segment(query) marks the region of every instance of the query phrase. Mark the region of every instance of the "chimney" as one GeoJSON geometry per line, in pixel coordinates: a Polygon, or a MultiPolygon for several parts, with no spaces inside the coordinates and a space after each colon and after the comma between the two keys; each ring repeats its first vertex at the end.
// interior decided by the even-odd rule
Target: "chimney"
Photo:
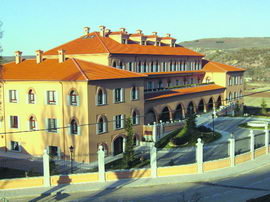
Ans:
{"type": "Polygon", "coordinates": [[[63,63],[65,60],[65,50],[61,50],[63,49],[59,50],[58,51],[58,59],[59,63],[63,63]]]}
{"type": "Polygon", "coordinates": [[[137,30],[136,31],[137,34],[142,34],[142,30],[139,29],[137,30]]]}
{"type": "Polygon", "coordinates": [[[124,33],[126,33],[126,28],[120,28],[120,31],[124,33]]]}
{"type": "Polygon", "coordinates": [[[106,27],[104,26],[99,26],[100,30],[100,36],[105,37],[105,31],[106,27]]]}
{"type": "Polygon", "coordinates": [[[15,51],[15,63],[18,64],[22,62],[22,52],[20,51],[15,51]]]}
{"type": "Polygon", "coordinates": [[[107,28],[105,31],[105,34],[109,34],[111,31],[111,30],[107,28]]]}
{"type": "Polygon", "coordinates": [[[171,37],[171,34],[167,33],[166,36],[167,37],[171,37]]]}
{"type": "Polygon", "coordinates": [[[85,27],[83,28],[84,32],[84,35],[88,35],[90,31],[90,27],[85,27]]]}
{"type": "Polygon", "coordinates": [[[151,33],[155,36],[157,36],[157,32],[153,32],[151,33]]]}
{"type": "Polygon", "coordinates": [[[37,64],[41,63],[43,59],[42,57],[43,55],[42,56],[43,52],[42,50],[37,50],[35,51],[36,53],[36,60],[37,64]]]}

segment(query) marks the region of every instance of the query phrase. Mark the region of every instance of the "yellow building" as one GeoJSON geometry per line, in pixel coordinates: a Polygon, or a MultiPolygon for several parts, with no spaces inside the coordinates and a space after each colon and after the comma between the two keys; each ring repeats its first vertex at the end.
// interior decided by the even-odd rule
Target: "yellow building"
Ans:
{"type": "Polygon", "coordinates": [[[159,37],[155,31],[152,35],[144,35],[140,29],[134,34],[130,34],[122,27],[119,32],[113,32],[100,25],[100,31],[89,33],[90,28],[85,27],[83,36],[45,52],[36,50],[36,59],[23,59],[22,52],[16,51],[15,62],[4,64],[1,70],[0,104],[0,146],[1,150],[7,150],[25,153],[36,156],[42,155],[44,149],[48,148],[51,154],[64,158],[70,155],[69,146],[73,147],[78,160],[88,162],[95,159],[94,154],[101,143],[108,153],[118,154],[124,151],[125,140],[124,119],[131,116],[134,127],[134,142],[138,145],[143,134],[143,125],[154,122],[182,119],[190,112],[203,113],[233,102],[243,103],[243,77],[244,69],[204,60],[203,55],[177,45],[176,40],[168,34],[164,37],[159,37]]]}

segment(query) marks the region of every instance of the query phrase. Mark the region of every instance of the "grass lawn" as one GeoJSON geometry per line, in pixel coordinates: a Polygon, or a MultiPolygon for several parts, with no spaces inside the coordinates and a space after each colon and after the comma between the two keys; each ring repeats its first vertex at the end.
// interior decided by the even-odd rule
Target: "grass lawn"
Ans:
{"type": "Polygon", "coordinates": [[[209,129],[205,127],[199,127],[194,130],[192,135],[185,135],[187,134],[187,130],[185,126],[184,128],[177,130],[164,137],[157,142],[156,145],[157,148],[174,148],[178,147],[195,146],[197,142],[197,138],[201,138],[204,143],[209,143],[214,141],[220,138],[222,134],[215,132],[213,136],[213,132],[209,129]],[[177,139],[178,143],[180,142],[180,144],[177,144],[177,145],[173,143],[172,139],[177,139]]]}

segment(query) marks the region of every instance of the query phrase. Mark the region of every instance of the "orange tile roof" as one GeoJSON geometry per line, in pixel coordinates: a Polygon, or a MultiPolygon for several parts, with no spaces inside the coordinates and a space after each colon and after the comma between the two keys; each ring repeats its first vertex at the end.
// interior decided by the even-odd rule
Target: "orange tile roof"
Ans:
{"type": "Polygon", "coordinates": [[[143,36],[145,35],[138,33],[134,33],[136,34],[131,34],[128,36],[133,37],[138,37],[143,36]]]}
{"type": "Polygon", "coordinates": [[[147,76],[142,74],[132,72],[94,63],[76,59],[68,59],[62,63],[59,63],[57,59],[46,59],[39,64],[36,63],[36,60],[32,60],[23,60],[20,64],[10,63],[4,64],[2,69],[1,76],[3,80],[29,80],[33,81],[37,80],[52,81],[79,81],[94,80],[115,79],[138,78],[147,76]]]}
{"type": "Polygon", "coordinates": [[[171,39],[175,40],[175,38],[171,37],[163,37],[160,39],[165,40],[171,39]]]}
{"type": "Polygon", "coordinates": [[[218,90],[223,90],[226,88],[215,84],[209,84],[211,85],[200,86],[188,88],[176,89],[172,89],[168,91],[160,92],[145,94],[145,99],[146,101],[150,101],[160,99],[168,98],[176,96],[186,95],[191,94],[202,92],[218,90]]]}
{"type": "Polygon", "coordinates": [[[199,57],[205,56],[201,54],[183,47],[156,46],[152,45],[127,44],[121,44],[114,40],[109,37],[101,37],[98,32],[94,32],[87,35],[88,36],[83,36],[79,38],[64,44],[52,49],[45,52],[44,55],[58,55],[57,50],[62,49],[66,50],[66,54],[87,54],[102,53],[121,54],[125,54],[156,55],[168,55],[191,56],[201,56],[199,57]]]}
{"type": "Polygon", "coordinates": [[[146,35],[147,38],[161,38],[156,35],[146,35]]]}
{"type": "Polygon", "coordinates": [[[164,72],[156,72],[144,73],[145,75],[152,76],[165,75],[180,74],[195,73],[205,73],[204,71],[200,70],[193,70],[191,71],[180,71],[164,72]]]}
{"type": "Polygon", "coordinates": [[[207,62],[203,67],[203,69],[202,70],[206,72],[224,72],[241,71],[245,71],[245,69],[236,67],[229,65],[224,64],[216,62],[204,60],[206,62],[207,62]]]}

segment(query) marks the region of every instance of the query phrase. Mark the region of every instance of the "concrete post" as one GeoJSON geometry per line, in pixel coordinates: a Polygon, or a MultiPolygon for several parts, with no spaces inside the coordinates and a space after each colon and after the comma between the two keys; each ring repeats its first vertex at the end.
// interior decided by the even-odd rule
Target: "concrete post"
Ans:
{"type": "Polygon", "coordinates": [[[98,152],[98,166],[99,178],[99,182],[105,182],[105,152],[103,150],[103,146],[101,145],[99,145],[98,152]]]}
{"type": "Polygon", "coordinates": [[[164,137],[163,136],[164,130],[163,131],[164,125],[162,121],[161,119],[160,121],[160,138],[164,137]]]}
{"type": "Polygon", "coordinates": [[[254,160],[255,154],[255,150],[254,146],[255,142],[255,138],[253,130],[250,130],[250,136],[249,134],[250,138],[250,148],[251,156],[251,160],[254,160]]]}
{"type": "Polygon", "coordinates": [[[45,187],[49,187],[51,186],[50,179],[50,159],[47,149],[44,150],[43,159],[43,171],[44,181],[44,185],[45,187]]]}
{"type": "Polygon", "coordinates": [[[123,152],[127,151],[126,150],[126,141],[127,141],[125,137],[123,139],[123,152]]]}
{"type": "Polygon", "coordinates": [[[229,154],[231,163],[231,167],[234,167],[235,165],[235,139],[232,133],[231,136],[229,139],[229,154]]]}
{"type": "Polygon", "coordinates": [[[152,141],[155,143],[157,140],[157,126],[156,122],[154,122],[152,128],[152,141]]]}
{"type": "Polygon", "coordinates": [[[265,128],[265,140],[266,154],[270,153],[269,152],[269,132],[268,123],[266,123],[265,128]]]}
{"type": "Polygon", "coordinates": [[[151,173],[151,177],[156,178],[157,176],[157,149],[154,144],[155,143],[152,143],[150,149],[150,159],[151,173]]]}
{"type": "Polygon", "coordinates": [[[201,140],[201,138],[198,138],[196,145],[197,146],[196,149],[196,157],[198,169],[198,173],[203,173],[203,144],[201,140]]]}

